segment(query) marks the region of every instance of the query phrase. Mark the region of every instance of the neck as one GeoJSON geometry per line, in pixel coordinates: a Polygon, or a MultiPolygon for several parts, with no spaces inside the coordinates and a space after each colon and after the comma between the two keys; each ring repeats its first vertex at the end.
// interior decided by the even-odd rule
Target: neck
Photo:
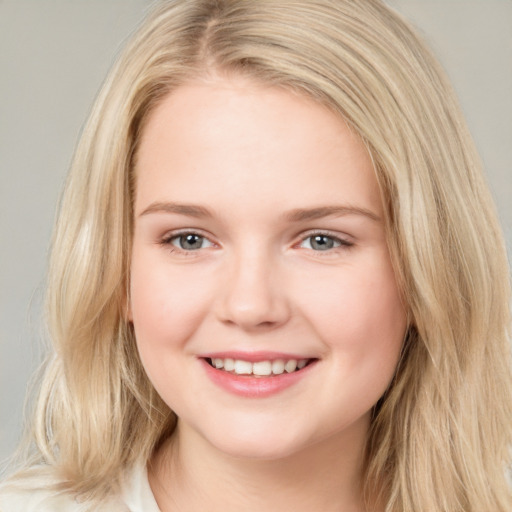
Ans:
{"type": "Polygon", "coordinates": [[[178,422],[177,430],[155,455],[149,467],[150,484],[161,512],[193,512],[207,510],[214,512],[233,512],[241,510],[249,512],[265,510],[269,512],[287,510],[298,512],[316,510],[324,512],[360,512],[364,509],[361,498],[361,474],[365,440],[360,425],[308,447],[297,453],[277,459],[242,459],[220,452],[192,429],[178,422]]]}

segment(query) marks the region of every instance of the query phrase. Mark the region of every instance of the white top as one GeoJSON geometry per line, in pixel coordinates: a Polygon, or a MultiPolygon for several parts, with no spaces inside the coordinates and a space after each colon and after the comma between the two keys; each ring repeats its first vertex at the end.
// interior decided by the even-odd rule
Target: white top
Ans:
{"type": "MultiPolygon", "coordinates": [[[[0,487],[0,512],[83,512],[87,507],[87,503],[79,503],[68,495],[58,495],[54,492],[44,490],[45,483],[49,480],[45,477],[38,480],[33,480],[35,488],[43,488],[34,491],[33,489],[10,490],[0,487]]],[[[146,467],[137,467],[127,479],[120,495],[100,509],[96,509],[97,512],[160,512],[150,487],[146,467]]]]}

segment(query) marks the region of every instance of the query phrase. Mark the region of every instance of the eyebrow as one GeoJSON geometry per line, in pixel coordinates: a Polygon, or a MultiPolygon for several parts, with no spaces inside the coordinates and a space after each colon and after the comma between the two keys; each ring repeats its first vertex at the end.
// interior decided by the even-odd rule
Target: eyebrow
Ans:
{"type": "MultiPolygon", "coordinates": [[[[332,205],[334,206],[326,206],[310,208],[299,208],[286,212],[282,215],[283,219],[288,222],[298,222],[318,219],[329,216],[358,215],[364,216],[378,223],[381,219],[377,214],[365,208],[350,206],[332,205]]],[[[155,202],[146,208],[138,217],[154,213],[165,213],[178,214],[198,218],[210,218],[214,216],[208,208],[199,205],[170,202],[155,202]]]]}
{"type": "Polygon", "coordinates": [[[138,217],[153,213],[173,213],[198,218],[213,217],[212,213],[206,208],[198,205],[169,202],[155,202],[145,209],[138,217]]]}
{"type": "Polygon", "coordinates": [[[309,220],[313,220],[329,216],[360,215],[370,218],[372,220],[377,222],[381,220],[379,216],[370,210],[364,208],[352,206],[340,206],[337,205],[333,206],[326,206],[314,208],[300,208],[289,211],[283,215],[284,219],[290,222],[296,222],[309,220]]]}

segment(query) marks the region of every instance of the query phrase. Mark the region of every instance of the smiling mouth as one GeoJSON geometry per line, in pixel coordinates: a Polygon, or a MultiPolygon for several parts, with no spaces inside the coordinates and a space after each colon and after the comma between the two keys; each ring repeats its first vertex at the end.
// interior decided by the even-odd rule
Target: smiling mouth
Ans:
{"type": "Polygon", "coordinates": [[[317,359],[293,359],[287,360],[281,359],[252,362],[243,360],[227,358],[204,358],[209,365],[218,370],[236,375],[259,377],[277,376],[282,374],[299,372],[317,359]]]}

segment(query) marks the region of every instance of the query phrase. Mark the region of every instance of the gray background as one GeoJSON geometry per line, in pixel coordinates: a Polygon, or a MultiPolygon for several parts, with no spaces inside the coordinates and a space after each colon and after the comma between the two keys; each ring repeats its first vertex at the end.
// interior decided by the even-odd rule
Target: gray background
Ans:
{"type": "MultiPolygon", "coordinates": [[[[41,357],[40,309],[49,241],[58,197],[81,129],[99,86],[123,42],[133,30],[151,3],[147,0],[0,0],[0,406],[0,461],[11,453],[19,436],[26,385],[41,357]]],[[[470,127],[486,166],[506,235],[510,255],[512,243],[512,103],[512,0],[388,0],[391,4],[417,25],[446,68],[457,90],[470,127]]]]}

